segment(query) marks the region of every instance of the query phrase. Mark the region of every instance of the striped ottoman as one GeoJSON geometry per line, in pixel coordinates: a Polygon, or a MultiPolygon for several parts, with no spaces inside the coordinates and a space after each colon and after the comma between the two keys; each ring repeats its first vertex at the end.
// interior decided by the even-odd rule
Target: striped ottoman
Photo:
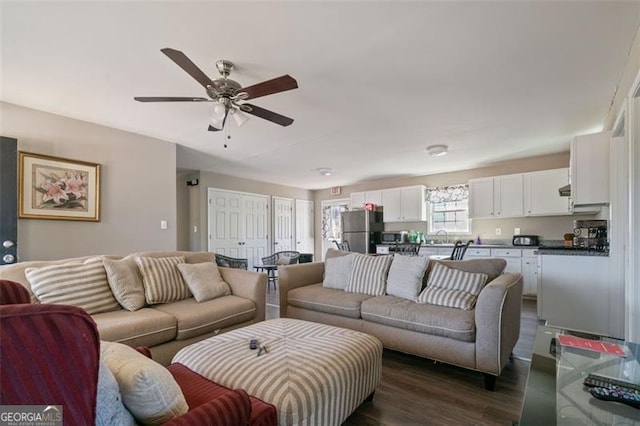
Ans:
{"type": "Polygon", "coordinates": [[[279,425],[340,425],[375,389],[380,380],[382,345],[377,338],[360,332],[316,323],[292,319],[273,319],[215,336],[184,348],[175,355],[173,362],[179,363],[219,384],[231,388],[242,388],[252,395],[277,407],[279,425]],[[266,345],[268,353],[257,356],[259,350],[250,350],[249,345],[251,339],[258,339],[260,345],[266,345]]]}

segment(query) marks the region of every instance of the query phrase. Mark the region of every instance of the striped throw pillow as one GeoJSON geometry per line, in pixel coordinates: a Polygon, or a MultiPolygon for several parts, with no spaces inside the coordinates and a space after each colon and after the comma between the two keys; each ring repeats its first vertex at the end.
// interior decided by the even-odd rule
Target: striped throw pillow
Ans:
{"type": "Polygon", "coordinates": [[[149,304],[167,303],[185,299],[192,296],[176,265],[185,262],[185,256],[178,256],[176,257],[164,257],[160,258],[146,257],[136,257],[135,261],[142,276],[146,302],[149,304]]]}
{"type": "Polygon", "coordinates": [[[439,263],[436,263],[430,273],[428,279],[427,286],[418,297],[417,302],[422,303],[426,303],[455,308],[467,310],[473,309],[475,305],[477,297],[488,279],[488,275],[480,273],[475,273],[467,272],[448,267],[439,263]]]}
{"type": "Polygon", "coordinates": [[[77,306],[91,314],[119,310],[120,306],[114,297],[109,286],[105,270],[102,263],[102,258],[92,258],[82,263],[70,263],[34,268],[26,268],[25,274],[38,301],[45,303],[51,303],[77,306]]]}
{"type": "Polygon", "coordinates": [[[346,292],[366,294],[374,296],[380,296],[385,294],[385,287],[388,273],[393,257],[391,256],[371,256],[359,254],[355,254],[348,283],[345,289],[346,292]]]}

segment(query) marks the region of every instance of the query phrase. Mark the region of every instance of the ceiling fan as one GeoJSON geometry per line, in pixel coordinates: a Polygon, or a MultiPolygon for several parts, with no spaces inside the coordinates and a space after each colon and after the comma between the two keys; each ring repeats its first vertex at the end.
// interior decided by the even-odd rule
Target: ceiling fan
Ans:
{"type": "Polygon", "coordinates": [[[201,70],[181,51],[169,48],[164,48],[160,50],[205,88],[208,98],[202,97],[134,97],[135,101],[144,102],[216,102],[208,131],[219,131],[223,129],[228,117],[233,117],[235,122],[240,126],[249,119],[242,113],[247,113],[283,126],[287,126],[293,123],[293,119],[243,101],[298,88],[297,81],[289,75],[285,75],[247,87],[243,87],[237,82],[228,78],[235,65],[227,60],[220,60],[216,62],[216,66],[222,78],[212,80],[201,70]]]}

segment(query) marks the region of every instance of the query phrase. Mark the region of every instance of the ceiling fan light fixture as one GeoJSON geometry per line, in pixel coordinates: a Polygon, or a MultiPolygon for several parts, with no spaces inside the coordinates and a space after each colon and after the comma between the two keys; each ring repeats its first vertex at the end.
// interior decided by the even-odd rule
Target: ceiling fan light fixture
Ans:
{"type": "Polygon", "coordinates": [[[448,154],[448,146],[446,145],[440,144],[438,145],[432,145],[426,148],[426,150],[429,154],[430,155],[436,157],[440,157],[448,154]]]}
{"type": "Polygon", "coordinates": [[[238,127],[240,127],[246,123],[249,119],[249,117],[239,109],[235,109],[231,110],[231,115],[234,120],[234,121],[238,127]]]}
{"type": "Polygon", "coordinates": [[[332,169],[327,167],[320,167],[322,168],[317,168],[316,170],[320,175],[325,176],[330,176],[332,173],[332,169]]]}
{"type": "Polygon", "coordinates": [[[224,104],[218,103],[214,107],[213,112],[210,119],[210,124],[214,127],[218,129],[223,129],[226,116],[226,108],[224,104]]]}

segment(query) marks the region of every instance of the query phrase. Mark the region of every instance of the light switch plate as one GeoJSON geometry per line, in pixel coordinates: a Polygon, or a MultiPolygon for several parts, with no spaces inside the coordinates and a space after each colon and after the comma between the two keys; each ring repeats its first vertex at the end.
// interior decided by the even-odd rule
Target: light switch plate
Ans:
{"type": "Polygon", "coordinates": [[[501,228],[496,228],[495,234],[497,235],[501,235],[501,228]]]}
{"type": "Polygon", "coordinates": [[[514,235],[520,235],[521,230],[519,229],[521,228],[517,227],[515,228],[514,229],[514,235]]]}
{"type": "Polygon", "coordinates": [[[161,220],[160,224],[160,228],[163,230],[169,229],[168,228],[168,224],[166,220],[161,220]]]}

